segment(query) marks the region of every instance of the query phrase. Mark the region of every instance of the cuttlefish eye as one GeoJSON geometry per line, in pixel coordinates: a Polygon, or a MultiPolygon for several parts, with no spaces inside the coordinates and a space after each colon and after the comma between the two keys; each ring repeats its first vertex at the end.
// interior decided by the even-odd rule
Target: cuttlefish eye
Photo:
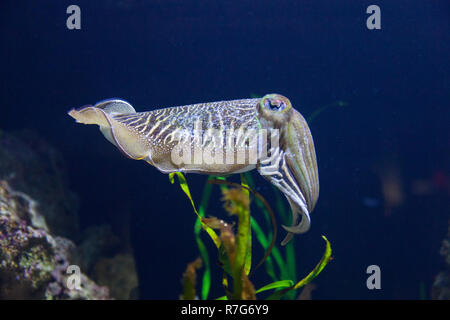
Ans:
{"type": "Polygon", "coordinates": [[[285,109],[286,107],[286,105],[284,101],[280,99],[275,99],[269,98],[264,101],[264,106],[268,109],[274,111],[281,111],[285,109]]]}

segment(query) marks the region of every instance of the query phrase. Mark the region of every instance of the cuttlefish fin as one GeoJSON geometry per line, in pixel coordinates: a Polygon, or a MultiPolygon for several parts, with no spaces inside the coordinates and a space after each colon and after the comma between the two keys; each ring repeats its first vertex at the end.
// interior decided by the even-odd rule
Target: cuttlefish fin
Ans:
{"type": "Polygon", "coordinates": [[[131,114],[136,114],[135,109],[126,101],[118,99],[108,99],[97,103],[94,106],[90,105],[85,106],[78,109],[73,109],[68,112],[69,115],[75,119],[78,123],[89,124],[95,124],[99,126],[100,130],[107,140],[113,144],[126,156],[133,159],[144,159],[148,154],[148,149],[145,143],[138,135],[113,117],[118,115],[131,114]]]}
{"type": "Polygon", "coordinates": [[[287,235],[281,244],[286,245],[292,238],[294,234],[299,234],[307,232],[310,227],[310,217],[305,198],[292,173],[286,162],[286,153],[278,148],[273,151],[271,157],[261,161],[258,167],[258,171],[262,176],[268,180],[285,195],[290,205],[292,213],[292,222],[291,226],[282,226],[288,233],[287,235]],[[299,224],[298,221],[300,214],[302,218],[299,224]]]}

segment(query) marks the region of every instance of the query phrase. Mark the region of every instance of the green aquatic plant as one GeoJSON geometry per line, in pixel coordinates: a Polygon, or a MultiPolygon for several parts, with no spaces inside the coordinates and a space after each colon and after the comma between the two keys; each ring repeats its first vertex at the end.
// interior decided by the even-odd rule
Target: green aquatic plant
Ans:
{"type": "MultiPolygon", "coordinates": [[[[249,193],[258,194],[248,185],[252,178],[249,174],[241,175],[241,187],[237,187],[235,183],[229,182],[223,178],[209,177],[203,193],[201,204],[198,211],[195,206],[186,180],[182,173],[176,172],[170,174],[170,181],[174,184],[174,175],[177,175],[181,187],[190,200],[193,208],[198,217],[194,227],[194,231],[201,258],[205,266],[202,281],[201,299],[208,299],[211,282],[211,273],[209,256],[200,234],[201,229],[205,230],[216,246],[219,263],[223,270],[222,283],[226,294],[218,299],[231,299],[240,300],[257,299],[257,294],[270,290],[275,291],[266,298],[271,299],[291,298],[295,296],[295,291],[309,283],[319,274],[331,259],[331,247],[329,241],[323,236],[326,243],[325,253],[319,263],[305,278],[296,283],[295,258],[292,241],[287,245],[293,247],[290,251],[287,246],[285,260],[277,246],[270,247],[269,237],[273,239],[274,232],[265,235],[260,226],[250,214],[250,204],[249,193]],[[266,271],[274,281],[256,290],[250,279],[252,272],[258,267],[251,269],[252,257],[252,229],[255,234],[256,239],[265,250],[270,250],[263,262],[266,266],[266,271]],[[205,213],[211,192],[212,184],[219,184],[222,190],[225,211],[238,217],[237,232],[233,233],[233,225],[214,217],[206,218],[205,213]],[[271,260],[274,260],[280,271],[278,276],[271,260]],[[219,235],[213,230],[219,230],[219,235]]],[[[200,267],[197,259],[194,267],[190,263],[183,277],[184,291],[183,297],[192,298],[195,285],[195,277],[191,274],[200,267]]],[[[267,222],[270,222],[270,207],[264,204],[265,198],[255,197],[257,205],[264,213],[267,222]]]]}

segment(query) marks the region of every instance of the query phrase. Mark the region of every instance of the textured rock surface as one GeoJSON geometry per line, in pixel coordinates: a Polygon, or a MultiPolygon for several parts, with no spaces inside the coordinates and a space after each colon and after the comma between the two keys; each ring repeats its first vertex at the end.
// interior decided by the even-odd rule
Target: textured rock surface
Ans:
{"type": "Polygon", "coordinates": [[[109,299],[108,287],[100,287],[85,275],[80,273],[80,289],[69,289],[67,285],[70,274],[66,273],[71,260],[71,256],[75,246],[73,242],[65,238],[52,236],[46,228],[45,221],[36,209],[36,202],[26,194],[13,190],[6,181],[0,180],[0,293],[0,299],[109,299]]]}
{"type": "Polygon", "coordinates": [[[36,134],[25,131],[14,135],[0,131],[0,180],[6,180],[14,190],[19,190],[30,197],[37,200],[36,207],[43,216],[51,233],[73,239],[79,232],[79,227],[77,211],[78,207],[78,201],[76,195],[69,190],[66,182],[64,161],[60,153],[36,134]]]}
{"type": "Polygon", "coordinates": [[[55,149],[34,133],[26,132],[11,134],[0,131],[0,299],[101,299],[116,298],[121,299],[138,298],[138,279],[132,249],[126,232],[118,237],[109,225],[91,226],[83,230],[79,230],[78,201],[74,193],[69,190],[66,178],[63,158],[55,149]],[[68,289],[67,283],[73,280],[72,274],[67,274],[67,268],[71,265],[76,265],[80,271],[80,290],[68,289]],[[76,239],[77,245],[69,239],[76,239]]]}
{"type": "Polygon", "coordinates": [[[93,279],[99,284],[110,287],[110,297],[117,299],[138,299],[138,280],[134,257],[128,237],[123,235],[119,238],[113,231],[110,225],[99,225],[86,228],[82,233],[81,240],[77,247],[74,261],[93,279]]]}
{"type": "Polygon", "coordinates": [[[117,299],[131,299],[135,298],[136,292],[138,285],[138,281],[135,263],[133,255],[129,254],[118,254],[110,258],[103,258],[98,260],[94,268],[94,276],[98,284],[108,286],[110,289],[110,296],[117,299]]]}

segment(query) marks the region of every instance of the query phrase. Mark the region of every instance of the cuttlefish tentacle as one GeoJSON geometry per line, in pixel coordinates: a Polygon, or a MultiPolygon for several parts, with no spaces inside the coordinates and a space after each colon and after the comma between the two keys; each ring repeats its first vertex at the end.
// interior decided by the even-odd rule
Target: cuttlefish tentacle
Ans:
{"type": "Polygon", "coordinates": [[[264,166],[263,160],[258,168],[259,173],[272,183],[275,186],[285,195],[290,205],[292,212],[292,224],[290,227],[282,225],[285,230],[290,232],[282,242],[282,246],[288,243],[294,234],[299,234],[308,231],[310,226],[310,218],[305,199],[300,189],[296,183],[292,174],[286,164],[285,155],[283,151],[276,150],[274,153],[277,159],[273,165],[264,166]],[[302,220],[298,225],[299,212],[302,214],[302,220]]]}
{"type": "Polygon", "coordinates": [[[317,201],[319,190],[318,174],[313,140],[306,121],[291,105],[290,101],[285,97],[277,94],[270,94],[261,98],[214,102],[159,109],[147,112],[136,112],[128,102],[118,99],[111,99],[70,111],[69,115],[84,124],[98,124],[104,136],[129,158],[146,161],[164,173],[168,173],[177,171],[220,175],[224,175],[248,171],[257,168],[258,172],[274,185],[286,196],[292,211],[292,226],[282,226],[289,232],[282,244],[287,244],[294,234],[306,232],[310,226],[310,214],[317,201]],[[179,141],[183,141],[183,155],[195,154],[191,161],[178,162],[173,159],[174,151],[181,146],[179,141]],[[195,152],[200,149],[207,152],[215,161],[196,161],[195,152]],[[268,142],[250,138],[264,130],[268,131],[273,139],[268,142]],[[237,132],[234,145],[227,140],[230,133],[237,132]],[[253,151],[258,155],[256,160],[250,156],[253,151]],[[245,149],[235,148],[238,144],[245,149]],[[242,158],[242,150],[246,151],[242,158]],[[302,218],[298,224],[300,214],[302,218]],[[229,162],[230,156],[233,161],[229,162]]]}

